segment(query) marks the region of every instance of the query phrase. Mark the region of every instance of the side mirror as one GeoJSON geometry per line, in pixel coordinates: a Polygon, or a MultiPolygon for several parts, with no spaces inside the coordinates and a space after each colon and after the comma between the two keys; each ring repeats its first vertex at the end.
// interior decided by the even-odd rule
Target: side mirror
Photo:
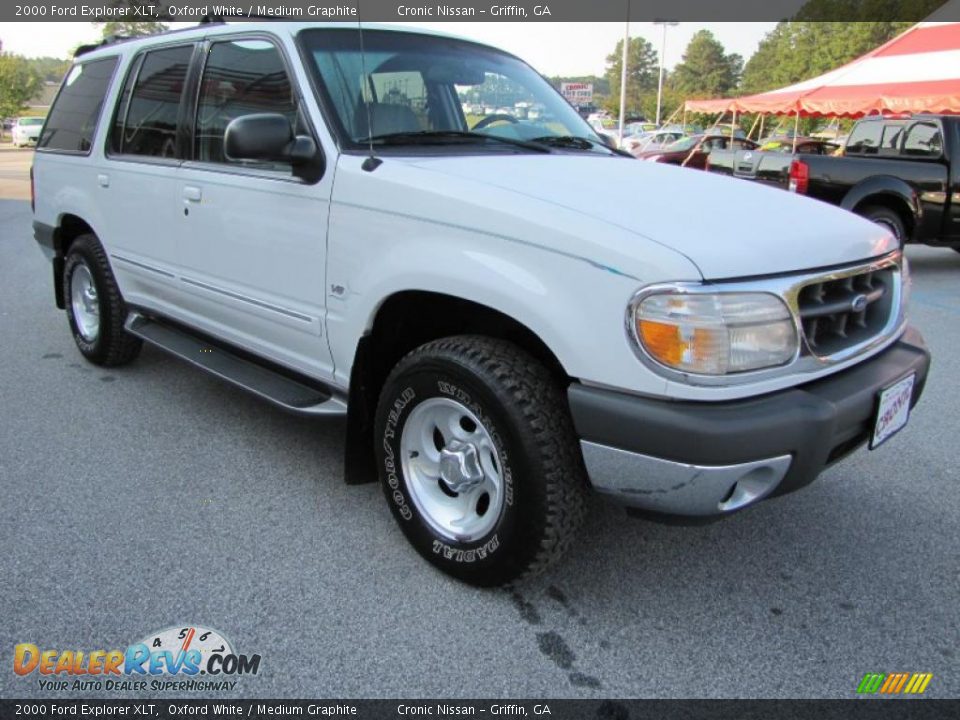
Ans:
{"type": "Polygon", "coordinates": [[[229,160],[249,160],[271,162],[290,162],[293,166],[295,175],[313,183],[322,175],[322,156],[313,138],[307,135],[294,135],[293,127],[286,117],[278,113],[261,113],[240,116],[229,122],[224,135],[224,153],[229,160]]]}

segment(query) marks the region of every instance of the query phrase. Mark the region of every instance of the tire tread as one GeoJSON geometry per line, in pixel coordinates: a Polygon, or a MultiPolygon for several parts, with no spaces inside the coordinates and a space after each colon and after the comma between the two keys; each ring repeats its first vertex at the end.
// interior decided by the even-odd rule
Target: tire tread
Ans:
{"type": "Polygon", "coordinates": [[[571,545],[586,516],[589,489],[582,456],[562,388],[543,365],[516,345],[504,340],[480,335],[461,335],[432,341],[410,352],[400,361],[391,374],[391,380],[426,359],[440,356],[462,363],[482,377],[489,378],[506,396],[503,400],[518,409],[533,435],[543,473],[546,505],[535,551],[525,554],[525,562],[515,571],[516,580],[535,575],[559,559],[571,545]]]}
{"type": "Polygon", "coordinates": [[[101,311],[100,339],[102,346],[98,347],[94,357],[85,353],[89,360],[101,366],[114,367],[128,364],[138,356],[142,347],[142,341],[125,330],[124,325],[127,314],[126,306],[114,276],[106,252],[95,235],[89,233],[77,237],[71,245],[67,257],[63,281],[67,312],[71,313],[69,294],[69,258],[71,254],[78,253],[93,264],[92,270],[98,285],[98,292],[101,311]]]}

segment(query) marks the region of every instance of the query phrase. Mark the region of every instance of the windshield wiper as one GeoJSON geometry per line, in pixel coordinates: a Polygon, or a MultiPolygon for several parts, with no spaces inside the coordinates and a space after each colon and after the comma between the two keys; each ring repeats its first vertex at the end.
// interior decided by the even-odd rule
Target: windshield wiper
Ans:
{"type": "Polygon", "coordinates": [[[360,139],[355,142],[364,143],[370,142],[380,145],[415,145],[454,144],[477,141],[504,144],[541,153],[549,153],[550,149],[540,144],[476,132],[453,130],[434,130],[432,131],[414,131],[390,133],[360,139]]]}
{"type": "Polygon", "coordinates": [[[606,145],[580,136],[565,135],[551,136],[553,135],[534,138],[529,141],[541,144],[566,149],[590,150],[597,146],[609,149],[606,145]]]}

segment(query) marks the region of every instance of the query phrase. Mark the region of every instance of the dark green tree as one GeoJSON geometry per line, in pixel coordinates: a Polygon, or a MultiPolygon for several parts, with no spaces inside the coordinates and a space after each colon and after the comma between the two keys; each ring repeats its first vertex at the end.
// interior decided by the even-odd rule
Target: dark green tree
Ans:
{"type": "Polygon", "coordinates": [[[684,53],[681,62],[675,67],[670,76],[670,86],[673,91],[688,98],[708,98],[728,96],[736,91],[743,68],[743,58],[737,54],[727,54],[724,47],[709,30],[700,30],[693,36],[684,53]]]}
{"type": "Polygon", "coordinates": [[[28,61],[31,65],[40,75],[44,82],[60,83],[72,63],[68,60],[50,57],[40,57],[38,58],[29,58],[28,61]]]}
{"type": "Polygon", "coordinates": [[[919,22],[945,4],[946,0],[808,0],[792,19],[800,21],[829,21],[866,22],[882,17],[892,21],[919,22]]]}
{"type": "Polygon", "coordinates": [[[745,95],[774,89],[817,76],[851,61],[877,47],[910,27],[912,23],[903,21],[865,22],[831,22],[785,21],[779,23],[761,42],[757,50],[744,67],[741,89],[745,95]]]}
{"type": "MultiPolygon", "coordinates": [[[[659,68],[657,54],[651,43],[642,37],[630,38],[628,50],[626,108],[628,114],[639,112],[643,104],[644,95],[652,91],[656,92],[659,68]]],[[[614,50],[607,58],[606,78],[609,84],[610,94],[604,107],[614,113],[619,113],[623,42],[621,38],[614,50]]]]}
{"type": "Polygon", "coordinates": [[[0,57],[0,119],[19,115],[24,111],[27,102],[37,96],[43,86],[41,77],[25,58],[4,52],[0,57]]]}
{"type": "Polygon", "coordinates": [[[151,35],[166,31],[168,27],[165,23],[156,21],[107,21],[109,22],[94,23],[101,28],[102,37],[106,38],[111,36],[136,37],[151,35]]]}

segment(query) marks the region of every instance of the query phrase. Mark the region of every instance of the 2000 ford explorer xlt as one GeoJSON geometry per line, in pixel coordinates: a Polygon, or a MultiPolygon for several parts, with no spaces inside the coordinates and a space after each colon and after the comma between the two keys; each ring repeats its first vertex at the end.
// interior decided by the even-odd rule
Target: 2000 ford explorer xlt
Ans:
{"type": "Polygon", "coordinates": [[[611,150],[544,79],[519,59],[490,47],[439,35],[379,28],[356,27],[247,23],[211,26],[93,48],[78,56],[43,127],[33,170],[36,239],[53,263],[55,293],[82,355],[100,366],[129,363],[146,340],[294,412],[347,417],[347,481],[379,477],[393,515],[416,550],[442,570],[474,584],[498,584],[545,566],[571,543],[591,488],[639,508],[675,515],[722,515],[808,484],[828,465],[865,443],[878,445],[902,427],[926,380],[930,355],[904,316],[909,285],[906,261],[890,232],[844,211],[773,189],[627,158],[611,150]],[[486,107],[525,108],[524,113],[473,114],[486,107]]]}

